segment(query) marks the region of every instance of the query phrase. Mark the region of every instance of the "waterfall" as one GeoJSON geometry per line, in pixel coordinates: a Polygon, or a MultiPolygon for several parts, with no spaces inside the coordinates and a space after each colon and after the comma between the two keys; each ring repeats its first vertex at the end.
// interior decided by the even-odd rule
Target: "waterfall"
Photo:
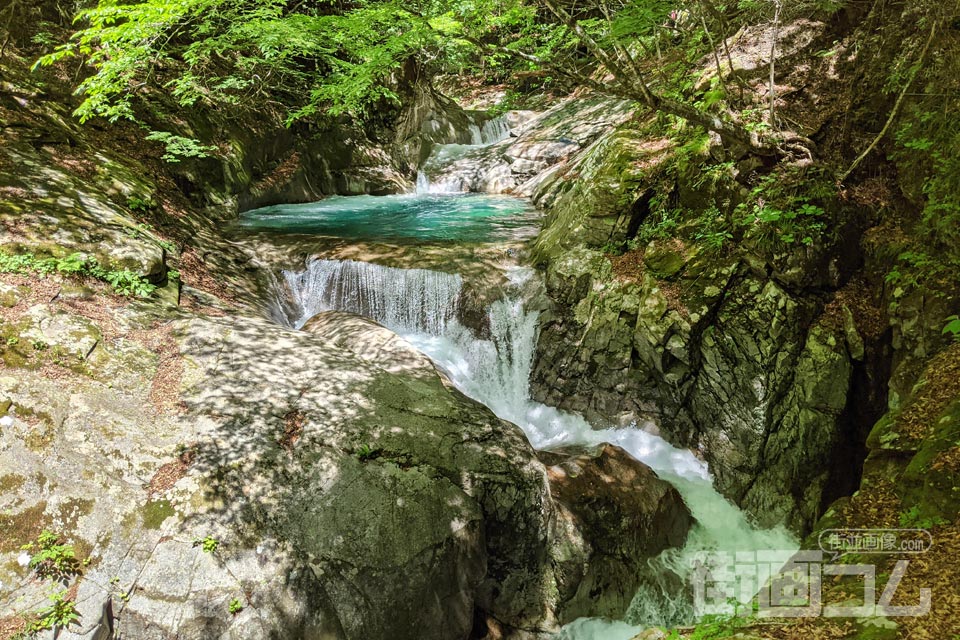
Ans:
{"type": "MultiPolygon", "coordinates": [[[[434,146],[429,156],[423,164],[417,174],[416,194],[428,194],[459,193],[469,190],[469,185],[472,175],[461,175],[456,173],[438,180],[430,177],[436,178],[444,169],[456,163],[461,159],[477,150],[497,143],[509,137],[510,133],[509,119],[505,114],[484,122],[482,127],[472,122],[468,128],[470,144],[447,144],[434,146]]],[[[465,168],[466,174],[470,174],[471,166],[465,168]]]]}
{"type": "Polygon", "coordinates": [[[421,195],[429,193],[431,187],[430,180],[424,171],[421,170],[417,172],[416,189],[416,194],[421,195]]]}
{"type": "Polygon", "coordinates": [[[472,146],[478,146],[484,144],[482,134],[482,129],[478,125],[471,123],[468,128],[471,140],[469,144],[472,146]]]}
{"type": "Polygon", "coordinates": [[[480,131],[481,144],[490,145],[502,141],[509,137],[510,133],[510,126],[506,115],[502,115],[486,121],[480,131]]]}
{"type": "Polygon", "coordinates": [[[364,262],[312,259],[304,272],[283,271],[283,275],[291,293],[295,314],[287,320],[298,329],[311,317],[322,311],[336,310],[351,312],[370,318],[397,332],[420,331],[432,334],[443,334],[457,313],[462,283],[461,276],[423,269],[399,269],[364,262]]]}
{"type": "Polygon", "coordinates": [[[670,625],[693,622],[693,609],[688,594],[677,593],[674,580],[679,576],[686,585],[696,555],[704,551],[747,552],[758,550],[796,551],[797,541],[784,529],[758,530],[752,527],[739,509],[716,492],[706,466],[689,451],[675,448],[661,438],[636,427],[596,429],[582,417],[531,400],[529,380],[537,340],[539,314],[527,303],[542,294],[542,285],[532,269],[512,266],[506,270],[509,285],[505,296],[488,307],[489,339],[481,339],[455,319],[462,281],[459,276],[420,270],[402,270],[361,263],[315,260],[300,274],[286,273],[286,279],[301,307],[300,326],[312,313],[325,308],[359,312],[393,329],[431,359],[463,393],[488,406],[496,415],[521,427],[535,449],[547,449],[568,444],[597,445],[608,441],[625,449],[678,489],[697,522],[682,549],[670,549],[650,561],[651,578],[636,595],[628,613],[628,624],[582,618],[565,627],[559,637],[565,639],[602,638],[606,640],[627,640],[640,630],[635,625],[670,625]]]}

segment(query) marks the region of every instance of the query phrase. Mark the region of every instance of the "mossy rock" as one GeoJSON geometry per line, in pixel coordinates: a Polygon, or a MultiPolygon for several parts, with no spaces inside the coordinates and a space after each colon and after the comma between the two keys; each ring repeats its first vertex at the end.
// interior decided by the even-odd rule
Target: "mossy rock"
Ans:
{"type": "Polygon", "coordinates": [[[42,501],[14,513],[0,513],[0,552],[11,552],[18,551],[22,545],[34,541],[41,532],[50,525],[51,517],[45,514],[47,503],[42,501]]]}
{"type": "Polygon", "coordinates": [[[853,635],[847,636],[853,640],[897,640],[902,637],[899,631],[899,625],[894,621],[888,618],[864,618],[855,620],[856,626],[853,635]]]}
{"type": "Polygon", "coordinates": [[[30,327],[21,333],[21,339],[26,338],[35,346],[42,345],[40,351],[49,351],[53,358],[65,358],[82,361],[88,356],[102,339],[102,335],[97,325],[85,317],[57,311],[45,306],[37,305],[28,311],[27,316],[32,322],[30,327]]]}
{"type": "Polygon", "coordinates": [[[163,499],[158,500],[151,500],[144,505],[141,511],[143,526],[148,529],[160,529],[161,525],[167,518],[175,516],[176,512],[169,500],[163,499]]]}
{"type": "Polygon", "coordinates": [[[0,350],[2,350],[2,359],[5,366],[12,369],[35,369],[41,364],[35,356],[38,350],[34,344],[27,336],[23,335],[32,325],[29,319],[21,319],[16,322],[6,323],[0,323],[0,350]]]}
{"type": "Polygon", "coordinates": [[[655,275],[662,278],[669,279],[679,274],[686,264],[687,260],[683,253],[677,249],[665,246],[655,246],[648,250],[644,257],[644,263],[649,270],[655,275]]]}
{"type": "Polygon", "coordinates": [[[16,473],[9,473],[0,477],[0,493],[16,492],[26,481],[25,477],[16,473]]]}
{"type": "Polygon", "coordinates": [[[566,181],[564,192],[556,195],[543,231],[536,239],[533,251],[534,263],[546,263],[564,250],[579,246],[601,247],[604,243],[625,241],[632,215],[631,208],[641,195],[653,187],[655,177],[668,158],[672,157],[672,146],[666,142],[662,144],[645,139],[629,128],[614,129],[583,154],[572,169],[578,173],[577,179],[566,181]]]}
{"type": "Polygon", "coordinates": [[[8,308],[14,307],[30,293],[30,288],[25,286],[12,285],[0,282],[0,306],[8,308]]]}
{"type": "Polygon", "coordinates": [[[899,482],[905,505],[914,506],[918,519],[954,521],[960,514],[960,399],[957,399],[933,425],[933,433],[924,440],[920,449],[907,466],[899,482]]]}
{"type": "Polygon", "coordinates": [[[917,450],[919,443],[898,431],[894,412],[887,412],[872,428],[867,438],[867,447],[871,450],[883,450],[901,452],[913,452],[917,450]]]}

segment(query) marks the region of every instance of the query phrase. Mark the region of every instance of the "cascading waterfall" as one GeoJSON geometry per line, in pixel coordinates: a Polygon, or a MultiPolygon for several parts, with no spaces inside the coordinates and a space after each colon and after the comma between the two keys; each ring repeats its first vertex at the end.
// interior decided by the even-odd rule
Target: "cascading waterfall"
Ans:
{"type": "Polygon", "coordinates": [[[461,276],[420,269],[397,269],[363,262],[314,259],[307,262],[307,269],[302,272],[283,271],[294,305],[296,317],[287,318],[296,329],[319,312],[332,310],[345,311],[365,316],[395,330],[401,326],[409,331],[443,334],[456,316],[462,284],[461,276]]]}
{"type": "Polygon", "coordinates": [[[595,429],[578,414],[566,412],[530,400],[529,379],[537,339],[539,314],[525,303],[539,294],[541,285],[531,268],[510,267],[505,271],[509,282],[507,294],[488,308],[490,339],[480,339],[455,319],[463,280],[458,276],[415,269],[404,270],[363,263],[314,260],[303,273],[284,273],[301,312],[290,324],[300,326],[316,311],[331,309],[359,312],[397,332],[433,360],[462,392],[486,405],[500,417],[521,426],[534,448],[545,449],[567,444],[597,445],[606,442],[621,446],[678,489],[697,521],[684,548],[668,550],[650,562],[652,581],[637,594],[628,613],[628,623],[583,618],[570,624],[557,637],[567,640],[628,640],[643,626],[692,622],[692,604],[674,588],[656,584],[656,577],[671,574],[686,581],[696,555],[704,550],[738,552],[761,550],[794,551],[798,544],[784,529],[760,530],[751,527],[742,512],[715,491],[707,467],[689,451],[678,449],[656,436],[636,427],[595,429]]]}
{"type": "Polygon", "coordinates": [[[481,144],[491,144],[502,141],[508,137],[510,133],[510,128],[507,117],[504,114],[486,121],[481,129],[480,134],[481,144]]]}
{"type": "Polygon", "coordinates": [[[436,145],[417,174],[416,194],[456,193],[465,191],[465,176],[450,176],[441,180],[431,180],[429,176],[438,174],[442,169],[455,163],[466,155],[480,148],[492,145],[505,139],[510,136],[510,127],[506,114],[488,120],[481,126],[470,124],[468,131],[471,139],[469,144],[456,144],[436,145]]]}
{"type": "Polygon", "coordinates": [[[416,194],[426,194],[430,193],[431,186],[430,181],[426,173],[422,170],[417,172],[416,189],[416,194]]]}

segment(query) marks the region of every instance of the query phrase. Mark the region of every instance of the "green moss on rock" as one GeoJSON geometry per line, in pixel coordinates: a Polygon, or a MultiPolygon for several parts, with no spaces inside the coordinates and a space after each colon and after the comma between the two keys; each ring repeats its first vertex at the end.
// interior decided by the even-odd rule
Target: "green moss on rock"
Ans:
{"type": "Polygon", "coordinates": [[[164,521],[168,518],[175,516],[176,512],[169,500],[163,499],[158,500],[151,500],[144,505],[141,511],[143,526],[147,529],[159,529],[164,521]]]}
{"type": "Polygon", "coordinates": [[[12,473],[0,476],[0,493],[5,493],[17,491],[27,480],[24,476],[15,473],[12,473]]]}
{"type": "Polygon", "coordinates": [[[43,500],[14,514],[0,513],[0,552],[13,552],[19,550],[22,545],[32,541],[49,525],[51,518],[45,514],[47,504],[43,500]]]}

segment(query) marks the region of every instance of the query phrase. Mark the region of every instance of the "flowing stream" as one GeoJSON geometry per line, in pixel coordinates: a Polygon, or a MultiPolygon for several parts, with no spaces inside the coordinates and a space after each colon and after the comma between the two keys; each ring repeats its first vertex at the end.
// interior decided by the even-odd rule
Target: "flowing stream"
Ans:
{"type": "MultiPolygon", "coordinates": [[[[714,490],[707,467],[689,451],[678,449],[638,427],[595,429],[578,414],[567,412],[530,400],[529,379],[537,338],[539,314],[532,304],[543,292],[534,270],[517,266],[506,266],[508,285],[504,296],[488,308],[489,338],[481,339],[459,322],[457,312],[464,283],[459,275],[415,269],[397,269],[363,262],[311,260],[304,272],[283,272],[296,308],[287,321],[297,328],[317,312],[342,309],[364,315],[397,332],[434,361],[460,390],[491,408],[500,417],[521,426],[535,448],[546,449],[567,444],[593,445],[608,442],[621,446],[677,487],[697,521],[683,549],[669,550],[651,562],[651,576],[678,575],[686,580],[695,553],[705,551],[795,550],[798,542],[783,529],[761,530],[753,528],[739,510],[714,490]]],[[[565,627],[558,637],[566,639],[626,640],[647,625],[691,622],[693,613],[689,597],[652,582],[635,596],[625,623],[583,618],[565,627]]]]}

